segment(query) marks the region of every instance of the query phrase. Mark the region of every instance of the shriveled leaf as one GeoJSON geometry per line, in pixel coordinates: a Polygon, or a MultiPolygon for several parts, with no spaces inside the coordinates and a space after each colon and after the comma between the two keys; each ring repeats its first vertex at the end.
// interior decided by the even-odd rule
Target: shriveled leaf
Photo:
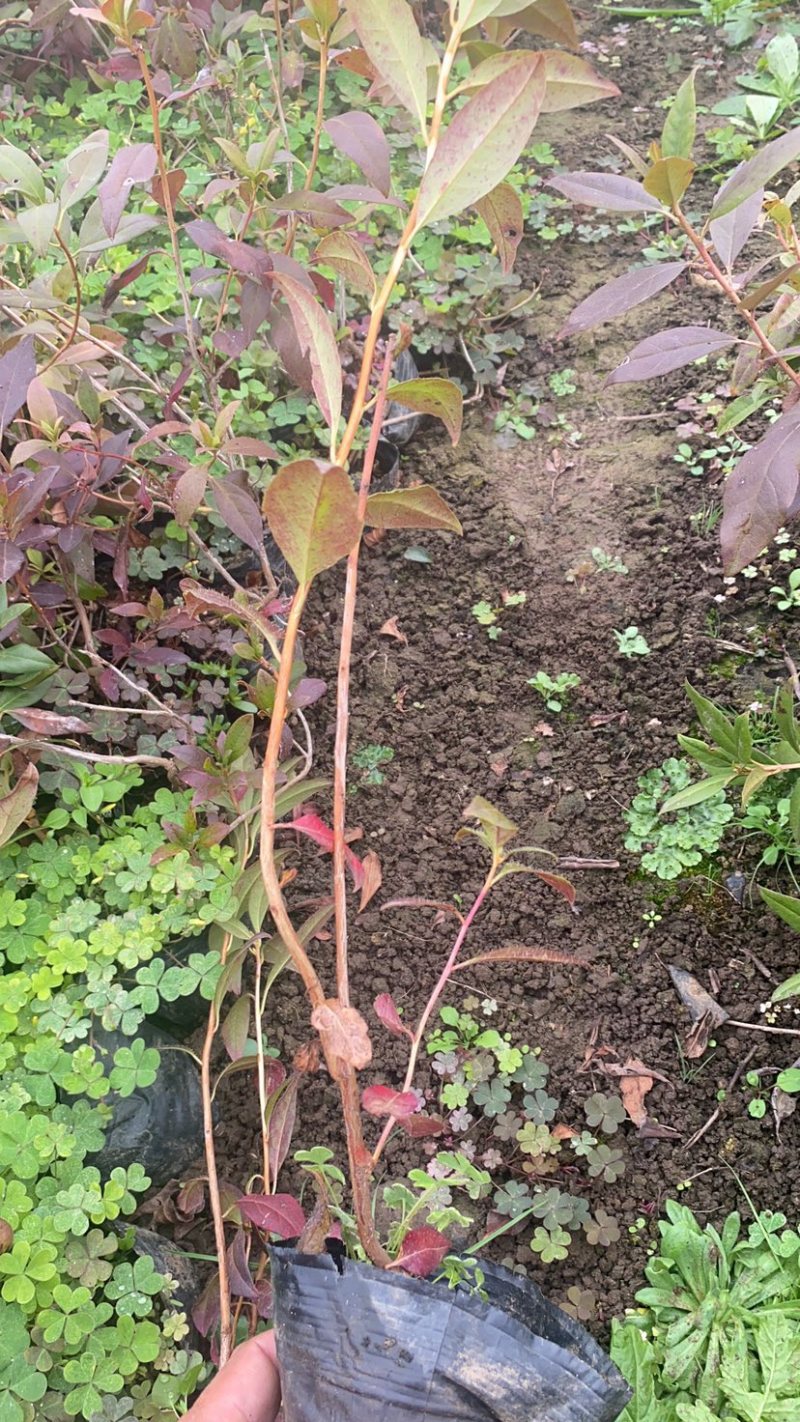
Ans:
{"type": "Polygon", "coordinates": [[[654,1077],[650,1075],[645,1066],[638,1058],[628,1057],[625,1063],[626,1073],[620,1077],[619,1089],[623,1104],[629,1117],[637,1127],[642,1127],[649,1118],[645,1102],[645,1098],[654,1085],[654,1077]]]}
{"type": "Polygon", "coordinates": [[[342,401],[342,376],[338,350],[330,320],[313,294],[292,277],[276,273],[274,282],[286,300],[302,354],[308,356],[311,364],[312,386],[324,418],[334,434],[338,428],[342,401]]]}
{"type": "Polygon", "coordinates": [[[364,854],[362,862],[364,874],[358,913],[362,913],[382,885],[382,869],[379,857],[374,850],[369,850],[364,854]]]}
{"type": "Polygon", "coordinates": [[[445,426],[453,444],[457,444],[461,433],[463,413],[463,397],[459,388],[454,382],[442,377],[419,377],[390,386],[387,392],[387,400],[402,406],[439,419],[445,426]]]}
{"type": "Polygon", "coordinates": [[[644,190],[658,199],[666,206],[672,208],[679,204],[691,182],[696,168],[690,159],[679,157],[670,157],[657,160],[650,168],[643,182],[644,190]]]}
{"type": "Polygon", "coordinates": [[[433,158],[424,175],[419,189],[417,230],[428,223],[454,215],[483,197],[503,179],[520,156],[534,128],[545,92],[545,71],[540,56],[532,55],[519,61],[488,84],[459,110],[440,139],[433,158]]]}
{"type": "Polygon", "coordinates": [[[358,501],[348,475],[338,466],[325,467],[312,460],[305,459],[292,462],[279,471],[267,489],[264,500],[264,508],[272,535],[300,583],[309,582],[320,572],[349,554],[360,536],[361,524],[358,515],[358,501]]]}
{"type": "Polygon", "coordinates": [[[25,821],[32,810],[36,798],[39,780],[39,774],[34,764],[30,763],[24,769],[13,787],[0,801],[0,845],[6,844],[25,821]]]}
{"type": "Polygon", "coordinates": [[[383,194],[388,195],[391,184],[390,160],[391,156],[387,138],[377,121],[367,112],[356,110],[333,116],[324,123],[323,127],[335,148],[351,159],[373,185],[383,194]]]}
{"type": "Polygon", "coordinates": [[[620,316],[658,293],[673,282],[686,268],[686,262],[678,261],[634,268],[595,291],[575,308],[558,334],[560,339],[589,329],[620,316]]]}
{"type": "Polygon", "coordinates": [[[18,708],[13,711],[14,718],[29,731],[41,736],[52,736],[85,734],[91,732],[91,727],[86,721],[77,716],[63,715],[39,708],[18,708]]]}
{"type": "Polygon", "coordinates": [[[439,1231],[430,1226],[423,1226],[410,1230],[404,1237],[397,1257],[388,1268],[398,1268],[415,1277],[426,1278],[438,1268],[446,1254],[450,1252],[451,1246],[449,1239],[439,1231]]]}
{"type": "Polygon", "coordinates": [[[667,329],[638,343],[607,378],[605,384],[616,384],[652,379],[690,364],[699,358],[717,354],[735,343],[736,337],[727,333],[700,326],[687,326],[667,329]]]}
{"type": "Polygon", "coordinates": [[[228,1013],[221,1027],[221,1033],[223,1041],[231,1061],[238,1061],[244,1056],[249,1030],[251,1005],[249,996],[243,994],[235,1002],[228,1013]]]}
{"type": "Polygon", "coordinates": [[[578,955],[562,950],[536,947],[519,944],[510,944],[503,947],[482,953],[457,964],[455,969],[460,970],[483,963],[530,962],[561,964],[569,966],[590,967],[589,960],[578,955]]]}
{"type": "Polygon", "coordinates": [[[413,1034],[407,1025],[402,1020],[393,999],[389,993],[383,993],[376,997],[373,1005],[375,1012],[383,1026],[391,1033],[396,1036],[404,1036],[413,1041],[413,1034]]]}
{"type": "Polygon", "coordinates": [[[311,1019],[312,1025],[319,1035],[328,1062],[343,1061],[357,1070],[367,1067],[372,1057],[372,1050],[367,1023],[355,1008],[343,1006],[338,999],[330,998],[314,1009],[311,1019]]]}
{"type": "Polygon", "coordinates": [[[795,407],[770,426],[763,438],[744,455],[730,475],[724,489],[721,540],[724,567],[727,575],[733,575],[758,557],[786,521],[794,507],[800,481],[800,407],[795,407]]]}
{"type": "Polygon", "coordinates": [[[365,522],[372,527],[382,529],[442,529],[461,534],[463,530],[457,517],[435,489],[428,484],[415,487],[370,495],[367,500],[365,522]]]}
{"type": "Polygon", "coordinates": [[[377,1116],[406,1117],[417,1112],[419,1105],[418,1096],[413,1092],[401,1092],[386,1086],[375,1085],[366,1088],[362,1093],[361,1100],[362,1108],[369,1114],[377,1116]]]}
{"type": "Polygon", "coordinates": [[[727,215],[713,219],[709,225],[709,231],[717,253],[724,266],[730,271],[743,248],[756,227],[762,210],[764,195],[764,189],[760,186],[751,196],[744,200],[727,215]]]}
{"type": "Polygon", "coordinates": [[[667,114],[662,132],[661,143],[661,151],[664,158],[676,157],[690,159],[692,154],[696,130],[696,102],[694,70],[681,85],[667,114]]]}
{"type": "Polygon", "coordinates": [[[175,485],[172,497],[172,502],[176,520],[181,527],[187,528],[204,498],[208,481],[208,470],[202,466],[190,466],[180,476],[175,485]]]}
{"type": "Polygon", "coordinates": [[[131,190],[137,183],[150,182],[156,170],[157,158],[155,146],[151,143],[130,144],[117,152],[106,176],[100,186],[98,194],[104,229],[110,238],[115,235],[131,190]]]}
{"type": "Polygon", "coordinates": [[[410,5],[404,0],[348,0],[347,8],[365,52],[380,78],[385,82],[397,99],[417,119],[422,137],[427,138],[427,65],[424,45],[410,5]]]}
{"type": "Polygon", "coordinates": [[[274,1194],[272,1195],[242,1195],[237,1202],[237,1208],[242,1216],[262,1231],[277,1235],[281,1238],[292,1238],[301,1234],[306,1222],[305,1213],[301,1205],[293,1196],[286,1194],[274,1194]]]}
{"type": "Polygon", "coordinates": [[[502,0],[499,6],[493,13],[492,20],[508,17],[512,26],[543,37],[569,49],[578,49],[579,39],[570,7],[566,0],[534,0],[526,5],[520,5],[520,0],[502,0]]]}
{"type": "Polygon", "coordinates": [[[445,1131],[445,1121],[440,1116],[433,1116],[423,1113],[419,1113],[412,1116],[400,1118],[398,1124],[405,1134],[414,1139],[423,1139],[443,1135],[445,1131]]]}
{"type": "Polygon", "coordinates": [[[255,552],[260,552],[264,546],[264,533],[262,515],[251,493],[231,476],[209,479],[209,492],[223,521],[234,535],[255,552]]]}
{"type": "Polygon", "coordinates": [[[662,204],[636,180],[608,172],[595,172],[587,171],[562,174],[548,180],[548,184],[575,203],[614,212],[662,211],[662,204]]]}
{"type": "Polygon", "coordinates": [[[36,365],[33,336],[27,336],[9,349],[0,358],[0,439],[10,422],[17,414],[25,402],[30,383],[36,376],[36,365]]]}
{"type": "Polygon", "coordinates": [[[795,127],[768,143],[750,159],[740,164],[719,190],[711,210],[711,219],[718,219],[731,212],[743,202],[751,197],[760,189],[764,188],[777,173],[800,156],[800,125],[795,127]]]}
{"type": "Polygon", "coordinates": [[[327,234],[320,243],[316,252],[317,259],[337,272],[353,290],[360,292],[372,300],[376,291],[376,281],[374,273],[361,244],[351,233],[344,231],[327,234]]]}
{"type": "Polygon", "coordinates": [[[506,274],[512,271],[516,255],[524,231],[524,218],[521,200],[516,189],[504,182],[499,184],[474,204],[485,223],[496,247],[502,270],[506,274]]]}

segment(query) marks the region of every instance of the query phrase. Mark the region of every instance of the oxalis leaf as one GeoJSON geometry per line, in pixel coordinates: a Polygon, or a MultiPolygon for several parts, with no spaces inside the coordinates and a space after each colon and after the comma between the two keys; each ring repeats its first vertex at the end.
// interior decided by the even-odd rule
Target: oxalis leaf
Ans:
{"type": "Polygon", "coordinates": [[[723,562],[727,575],[734,575],[759,555],[795,510],[800,470],[800,407],[795,407],[771,426],[764,437],[744,455],[729,477],[724,490],[721,535],[723,562]]]}
{"type": "Polygon", "coordinates": [[[590,329],[597,325],[621,315],[664,289],[685,269],[687,263],[681,261],[634,268],[601,287],[578,305],[570,315],[558,334],[559,339],[590,329]]]}
{"type": "Polygon", "coordinates": [[[348,475],[338,466],[325,466],[310,459],[293,461],[278,472],[265,493],[264,509],[272,535],[300,583],[310,582],[318,573],[349,554],[362,531],[358,514],[358,501],[348,475]]]}
{"type": "Polygon", "coordinates": [[[639,342],[607,378],[605,384],[625,383],[654,378],[685,366],[702,357],[717,353],[733,344],[737,338],[726,333],[700,326],[675,327],[639,342]]]}
{"type": "Polygon", "coordinates": [[[401,104],[417,118],[423,138],[427,139],[427,66],[424,45],[408,0],[347,0],[347,8],[365,52],[382,80],[386,82],[401,104]]]}
{"type": "Polygon", "coordinates": [[[545,69],[540,56],[525,57],[488,84],[457,113],[440,139],[433,158],[423,177],[418,194],[417,231],[429,222],[454,215],[489,193],[517,161],[535,126],[545,93],[545,69]]]}

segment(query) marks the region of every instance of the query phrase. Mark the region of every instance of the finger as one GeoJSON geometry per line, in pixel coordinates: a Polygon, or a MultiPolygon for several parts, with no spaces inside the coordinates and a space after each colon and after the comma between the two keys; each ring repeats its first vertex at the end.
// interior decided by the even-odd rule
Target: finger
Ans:
{"type": "Polygon", "coordinates": [[[234,1422],[274,1422],[280,1406],[280,1380],[276,1361],[274,1332],[270,1331],[256,1336],[236,1349],[227,1364],[209,1385],[187,1415],[186,1422],[234,1422]]]}

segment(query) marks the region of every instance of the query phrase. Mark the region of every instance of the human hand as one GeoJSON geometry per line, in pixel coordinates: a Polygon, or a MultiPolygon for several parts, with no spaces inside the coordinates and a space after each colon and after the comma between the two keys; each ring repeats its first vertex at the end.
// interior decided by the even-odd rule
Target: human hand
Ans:
{"type": "Polygon", "coordinates": [[[207,1387],[186,1416],[185,1422],[276,1422],[280,1406],[281,1395],[280,1380],[276,1359],[274,1331],[258,1335],[236,1348],[228,1362],[207,1387]]]}

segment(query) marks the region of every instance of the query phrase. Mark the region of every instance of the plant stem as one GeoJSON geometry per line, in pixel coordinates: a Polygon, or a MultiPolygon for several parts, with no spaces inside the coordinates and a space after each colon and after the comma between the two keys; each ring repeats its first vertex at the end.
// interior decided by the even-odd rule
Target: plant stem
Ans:
{"type": "MultiPolygon", "coordinates": [[[[231,1352],[233,1333],[225,1234],[214,1143],[213,1096],[211,1085],[211,1056],[217,1025],[217,1008],[213,1002],[210,1007],[201,1060],[201,1089],[203,1113],[203,1129],[206,1166],[219,1274],[220,1318],[220,1368],[224,1366],[231,1352]]],[[[223,964],[227,955],[229,940],[226,936],[221,956],[223,964]]]]}
{"type": "Polygon", "coordinates": [[[704,241],[694,229],[681,210],[680,206],[676,203],[673,208],[673,213],[681,228],[697,251],[707,269],[738,313],[747,323],[765,354],[800,389],[800,373],[796,372],[780,354],[764,333],[757,319],[744,305],[732,283],[715,262],[704,241]]]}
{"type": "MultiPolygon", "coordinates": [[[[402,1089],[405,1093],[411,1088],[421,1043],[430,1017],[452,973],[470,928],[494,884],[498,864],[493,862],[484,884],[472,904],[461,925],[446,963],[422,1013],[416,1028],[411,1046],[405,1080],[402,1089]]],[[[373,1169],[377,1165],[398,1118],[390,1117],[385,1126],[372,1156],[373,1169]]]]}
{"type": "Polygon", "coordinates": [[[261,939],[255,945],[254,1021],[257,1049],[257,1067],[259,1102],[259,1110],[262,1146],[262,1171],[264,1193],[270,1194],[269,1133],[266,1113],[267,1105],[265,1061],[264,1053],[261,1002],[261,982],[263,962],[261,939]]]}
{"type": "MultiPolygon", "coordinates": [[[[346,864],[346,811],[350,673],[361,539],[359,539],[348,557],[340,639],[337,690],[337,710],[334,755],[333,811],[333,888],[335,920],[337,997],[344,1006],[349,1005],[348,941],[346,864]]],[[[368,444],[364,459],[358,497],[358,514],[363,524],[376,451],[380,435],[393,353],[393,341],[387,346],[368,444]]]]}
{"type": "Polygon", "coordinates": [[[75,340],[78,332],[82,308],[82,290],[78,270],[72,254],[62,238],[60,232],[56,229],[54,233],[57,242],[64,254],[69,267],[75,291],[76,301],[75,310],[72,323],[65,346],[54,352],[38,374],[43,374],[71,347],[75,340]]]}

